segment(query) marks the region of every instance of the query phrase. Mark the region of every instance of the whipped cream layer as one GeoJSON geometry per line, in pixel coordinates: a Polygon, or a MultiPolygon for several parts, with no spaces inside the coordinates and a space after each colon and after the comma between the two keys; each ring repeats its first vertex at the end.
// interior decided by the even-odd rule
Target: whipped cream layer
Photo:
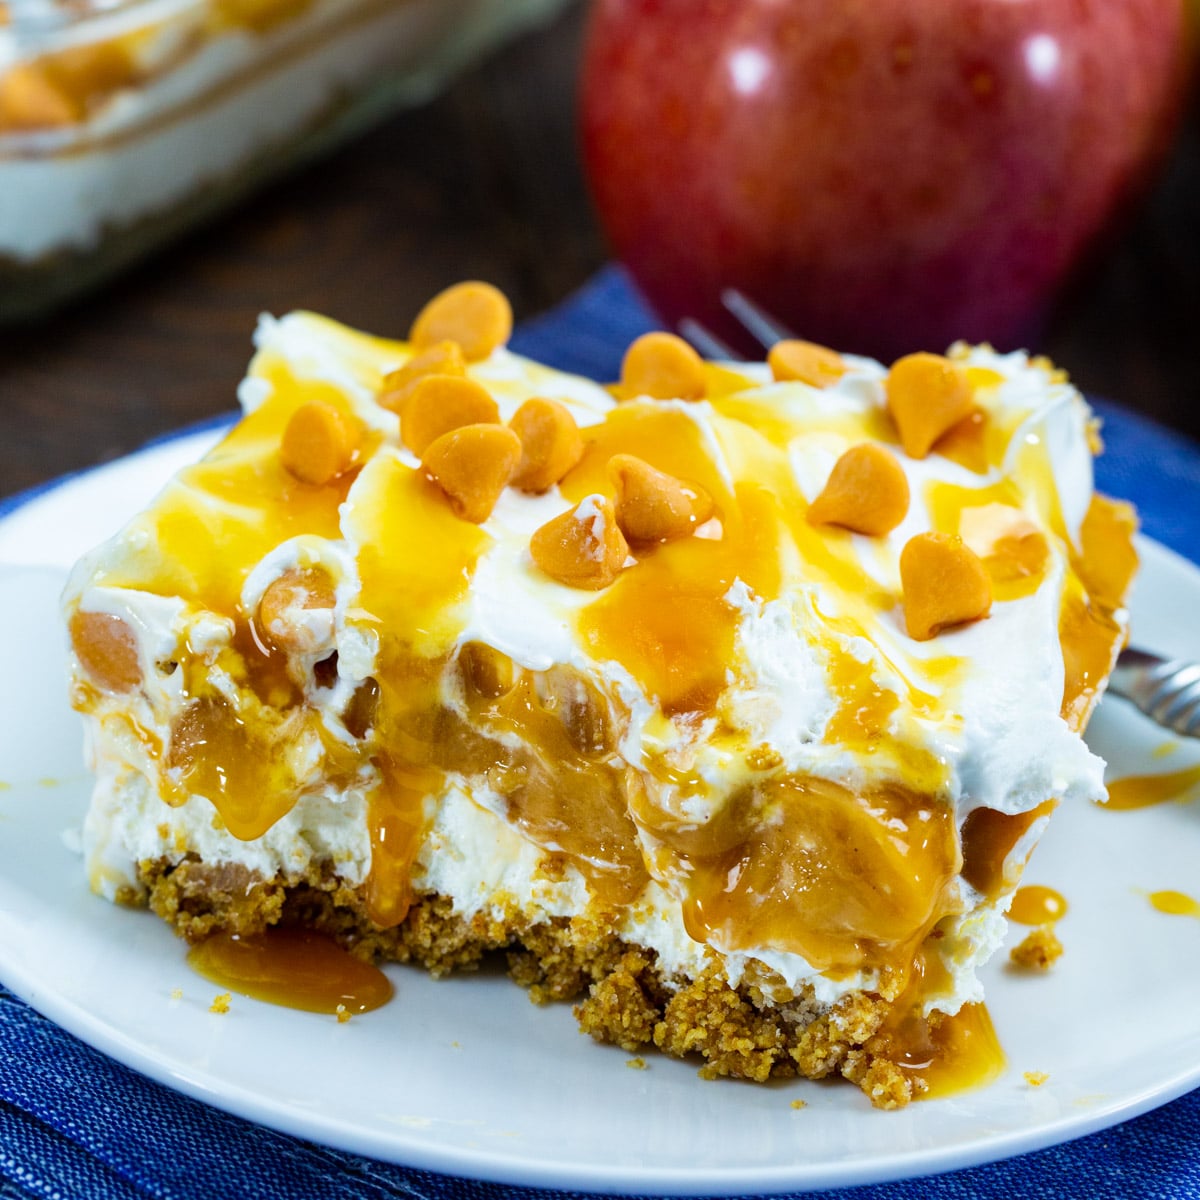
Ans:
{"type": "Polygon", "coordinates": [[[137,888],[137,862],[190,855],[285,879],[320,864],[372,896],[373,916],[401,915],[411,892],[447,895],[462,914],[518,912],[531,922],[603,909],[624,938],[653,949],[666,976],[692,977],[714,962],[733,984],[746,978],[829,1002],[856,989],[897,994],[923,954],[931,1006],[950,1011],[981,994],[974,972],[1003,938],[1002,909],[1054,803],[1103,798],[1103,767],[1078,734],[1122,636],[1123,613],[1108,612],[1082,635],[1067,615],[1087,604],[1079,567],[1092,492],[1090,410],[1048,363],[980,347],[950,351],[971,377],[978,418],[920,462],[897,452],[912,494],[905,520],[882,538],[811,526],[802,516],[844,450],[866,439],[894,446],[879,364],[856,358],[832,387],[773,381],[761,365],[710,365],[708,399],[690,402],[627,398],[500,350],[469,371],[496,399],[504,422],[531,396],[553,397],[571,410],[588,446],[581,464],[543,495],[508,489],[481,526],[456,519],[400,438],[400,418],[375,402],[384,375],[408,360],[410,349],[301,313],[260,322],[255,360],[239,392],[246,419],[203,463],[180,474],[151,508],[77,566],[64,597],[69,614],[106,614],[134,632],[141,686],[116,696],[94,687],[77,660],[75,704],[89,715],[91,758],[100,778],[84,838],[93,887],[111,897],[137,888]],[[685,542],[638,551],[610,589],[583,591],[552,580],[531,559],[530,536],[549,520],[609,488],[602,467],[614,450],[638,454],[711,492],[717,514],[685,542]],[[898,559],[910,537],[931,530],[957,534],[990,564],[1007,538],[1039,534],[1046,553],[1027,571],[999,571],[990,615],[918,643],[904,629],[898,559]],[[354,414],[367,439],[360,469],[336,488],[304,490],[282,480],[276,445],[289,412],[315,398],[354,414]],[[318,569],[332,584],[328,601],[285,614],[293,636],[286,664],[270,662],[252,621],[272,580],[318,569]],[[791,903],[819,915],[820,937],[791,936],[791,903]],[[195,758],[223,746],[240,761],[223,774],[195,758]],[[835,874],[868,853],[843,902],[835,874]],[[420,829],[399,851],[387,828],[420,829]],[[1080,641],[1089,672],[1066,665],[1080,641]],[[804,860],[806,838],[822,853],[804,860]]]}

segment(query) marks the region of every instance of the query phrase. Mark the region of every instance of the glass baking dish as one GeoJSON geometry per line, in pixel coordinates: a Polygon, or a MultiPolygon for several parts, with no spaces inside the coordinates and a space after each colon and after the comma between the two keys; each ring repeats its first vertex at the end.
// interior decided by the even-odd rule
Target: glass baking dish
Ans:
{"type": "Polygon", "coordinates": [[[550,15],[570,0],[8,0],[0,0],[0,321],[33,316],[89,286],[294,164],[343,140],[388,112],[429,97],[452,72],[484,49],[550,15]]]}

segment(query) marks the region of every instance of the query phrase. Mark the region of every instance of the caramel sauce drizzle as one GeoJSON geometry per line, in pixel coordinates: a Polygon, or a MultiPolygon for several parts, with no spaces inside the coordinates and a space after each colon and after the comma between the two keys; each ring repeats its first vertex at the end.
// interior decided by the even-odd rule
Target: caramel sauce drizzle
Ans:
{"type": "Polygon", "coordinates": [[[961,830],[963,857],[962,877],[991,901],[1014,885],[1024,867],[1024,862],[1012,862],[1011,856],[1021,839],[1040,818],[1048,816],[1055,806],[1054,802],[1047,802],[1025,813],[1008,814],[986,807],[977,808],[969,814],[961,830]]]}
{"type": "Polygon", "coordinates": [[[217,934],[194,946],[187,955],[188,965],[201,976],[222,987],[265,1002],[309,1012],[357,1015],[380,1007],[391,999],[394,989],[389,979],[377,968],[352,956],[331,938],[313,930],[276,925],[258,934],[246,936],[217,934]]]}
{"type": "Polygon", "coordinates": [[[193,600],[222,615],[238,616],[241,590],[250,568],[282,542],[301,533],[337,539],[341,535],[338,511],[355,477],[354,471],[323,488],[301,483],[282,467],[277,451],[282,432],[293,411],[309,400],[322,400],[350,412],[348,400],[333,386],[297,378],[280,366],[269,373],[274,389],[270,399],[236,426],[204,460],[186,468],[170,482],[153,507],[136,519],[134,527],[157,549],[153,555],[125,557],[121,569],[112,568],[98,576],[97,583],[193,600]]]}
{"type": "Polygon", "coordinates": [[[1062,918],[1068,910],[1067,900],[1058,891],[1043,885],[1024,885],[1017,889],[1013,897],[1009,913],[1010,919],[1018,923],[1031,926],[1039,926],[1053,923],[1062,918]]]}
{"type": "Polygon", "coordinates": [[[1121,604],[1138,562],[1132,540],[1137,524],[1130,505],[1095,494],[1081,528],[1081,553],[1072,559],[1072,571],[1066,578],[1058,631],[1064,654],[1065,679],[1062,716],[1073,729],[1082,732],[1098,699],[1100,681],[1106,678],[1124,641],[1124,633],[1113,614],[1121,604]]]}
{"type": "Polygon", "coordinates": [[[684,921],[692,938],[735,951],[760,947],[798,954],[834,978],[874,966],[904,980],[915,952],[938,920],[955,908],[948,892],[961,864],[951,810],[900,788],[877,790],[865,798],[824,780],[789,777],[770,779],[733,798],[725,823],[702,839],[690,831],[655,828],[654,832],[688,862],[689,890],[684,906],[684,921]]]}
{"type": "Polygon", "coordinates": [[[1200,919],[1200,902],[1184,893],[1172,890],[1160,890],[1148,894],[1148,898],[1152,906],[1158,911],[1164,914],[1186,916],[1200,919]]]}
{"type": "Polygon", "coordinates": [[[1039,530],[1025,531],[1021,525],[1029,523],[1021,508],[1019,488],[1013,479],[1004,479],[987,487],[969,488],[942,482],[932,482],[926,488],[926,499],[934,531],[964,536],[967,541],[964,515],[972,510],[996,515],[1002,531],[1005,512],[1011,513],[1010,524],[1014,531],[989,539],[989,545],[977,547],[991,580],[994,600],[1000,602],[1018,599],[1034,594],[1041,585],[1051,560],[1045,537],[1039,530]]]}
{"type": "Polygon", "coordinates": [[[897,1040],[904,1047],[900,1054],[899,1064],[909,1078],[920,1082],[924,1099],[944,1098],[988,1086],[1004,1072],[1007,1061],[986,1006],[981,1003],[967,1003],[952,1017],[942,1014],[913,1020],[909,1029],[898,1031],[897,1040]]]}
{"type": "Polygon", "coordinates": [[[494,698],[477,689],[467,699],[471,718],[458,732],[465,744],[473,727],[487,739],[471,768],[486,775],[493,788],[504,798],[508,817],[534,842],[574,863],[588,881],[594,895],[610,904],[629,904],[649,881],[636,830],[627,809],[623,767],[616,757],[607,701],[581,675],[560,666],[538,677],[524,672],[511,689],[494,698]]]}
{"type": "Polygon", "coordinates": [[[1108,800],[1099,804],[1102,808],[1115,811],[1129,811],[1171,802],[1185,802],[1193,798],[1191,793],[1200,783],[1200,764],[1177,772],[1126,777],[1108,783],[1108,800]]]}
{"type": "Polygon", "coordinates": [[[947,1097],[986,1086],[1002,1074],[1007,1062],[985,1004],[965,1003],[953,1017],[939,1012],[923,1015],[926,998],[950,991],[949,977],[935,953],[919,952],[913,974],[904,993],[896,1000],[869,1046],[900,1067],[918,1094],[927,1099],[947,1097]]]}

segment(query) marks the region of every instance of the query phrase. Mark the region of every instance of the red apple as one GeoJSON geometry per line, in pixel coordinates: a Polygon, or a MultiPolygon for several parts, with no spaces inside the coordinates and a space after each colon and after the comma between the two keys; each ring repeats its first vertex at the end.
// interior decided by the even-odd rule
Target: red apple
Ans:
{"type": "Polygon", "coordinates": [[[581,86],[583,149],[592,192],[613,246],[667,324],[689,314],[728,332],[718,298],[722,287],[740,288],[810,339],[887,358],[918,348],[943,348],[959,336],[1010,347],[1031,335],[1070,276],[1144,186],[1174,127],[1187,66],[1183,0],[596,0],[588,31],[581,86]]]}

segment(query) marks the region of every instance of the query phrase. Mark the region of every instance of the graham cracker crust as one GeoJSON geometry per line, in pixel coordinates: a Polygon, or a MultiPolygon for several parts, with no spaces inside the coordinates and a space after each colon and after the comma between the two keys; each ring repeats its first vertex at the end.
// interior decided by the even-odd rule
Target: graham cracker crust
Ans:
{"type": "Polygon", "coordinates": [[[715,964],[695,979],[667,978],[658,968],[655,952],[623,942],[603,913],[531,924],[516,913],[463,918],[444,895],[417,895],[403,923],[384,930],[370,921],[360,892],[327,872],[311,871],[301,878],[266,880],[238,865],[207,865],[191,857],[176,863],[166,858],[140,862],[138,869],[149,907],[187,941],[194,943],[218,932],[248,936],[280,923],[324,931],[364,961],[416,964],[437,977],[477,967],[486,956],[505,954],[509,974],[538,1003],[572,1001],[581,1032],[630,1052],[652,1047],[677,1058],[699,1058],[704,1079],[726,1077],[757,1082],[796,1076],[817,1080],[839,1075],[857,1084],[877,1108],[898,1109],[919,1096],[923,1086],[885,1056],[884,1039],[875,1037],[891,1005],[870,993],[853,992],[831,1006],[818,1004],[809,987],[782,1002],[753,982],[730,986],[715,964]]]}

